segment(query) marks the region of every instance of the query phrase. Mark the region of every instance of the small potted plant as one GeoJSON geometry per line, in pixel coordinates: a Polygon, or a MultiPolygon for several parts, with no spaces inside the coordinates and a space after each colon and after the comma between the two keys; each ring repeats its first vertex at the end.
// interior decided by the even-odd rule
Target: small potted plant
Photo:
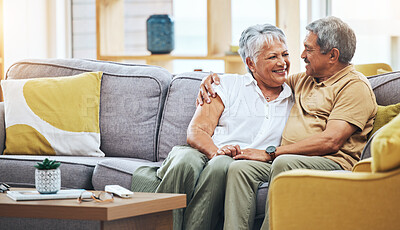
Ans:
{"type": "Polygon", "coordinates": [[[61,173],[59,167],[61,163],[54,160],[50,160],[47,158],[33,166],[36,167],[35,174],[35,186],[37,191],[42,194],[49,194],[56,193],[60,190],[61,186],[61,173]]]}

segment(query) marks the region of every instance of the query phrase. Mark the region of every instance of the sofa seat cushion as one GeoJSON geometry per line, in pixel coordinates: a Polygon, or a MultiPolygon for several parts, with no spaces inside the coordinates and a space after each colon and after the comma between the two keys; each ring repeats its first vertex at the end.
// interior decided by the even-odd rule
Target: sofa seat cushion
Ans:
{"type": "Polygon", "coordinates": [[[110,159],[105,159],[99,162],[96,166],[93,174],[92,181],[95,190],[104,190],[105,185],[111,185],[116,184],[128,189],[132,188],[131,187],[132,179],[132,175],[134,171],[138,168],[142,166],[146,166],[157,167],[161,166],[162,162],[155,162],[138,159],[118,158],[108,158],[110,159]]]}
{"type": "Polygon", "coordinates": [[[93,157],[73,156],[43,156],[21,155],[0,155],[0,168],[1,182],[9,183],[11,186],[30,187],[35,187],[35,164],[42,161],[47,157],[47,158],[61,162],[60,171],[61,169],[61,184],[62,188],[73,188],[94,189],[91,180],[95,166],[99,161],[104,160],[104,157],[93,157]]]}
{"type": "Polygon", "coordinates": [[[261,218],[264,219],[265,213],[266,201],[268,194],[269,184],[267,181],[259,186],[257,193],[256,206],[256,214],[255,218],[257,219],[261,218]]]}
{"type": "Polygon", "coordinates": [[[140,65],[119,63],[93,60],[69,59],[35,59],[31,60],[24,60],[14,64],[9,69],[6,76],[7,79],[19,79],[49,77],[70,76],[79,74],[85,72],[92,72],[99,71],[103,72],[100,96],[100,126],[101,144],[100,149],[104,152],[107,157],[131,157],[154,161],[157,161],[157,139],[160,121],[165,98],[172,76],[168,71],[160,67],[147,65],[140,65]]]}

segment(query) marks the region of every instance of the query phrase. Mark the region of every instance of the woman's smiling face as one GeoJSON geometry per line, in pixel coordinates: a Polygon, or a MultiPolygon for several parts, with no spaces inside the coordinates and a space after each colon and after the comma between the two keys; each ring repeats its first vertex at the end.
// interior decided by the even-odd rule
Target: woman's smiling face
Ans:
{"type": "Polygon", "coordinates": [[[285,82],[289,72],[290,62],[289,57],[289,53],[286,44],[278,40],[274,39],[268,46],[265,42],[261,50],[256,58],[256,62],[251,65],[249,67],[252,72],[254,77],[258,84],[262,83],[269,87],[279,87],[285,82]]]}

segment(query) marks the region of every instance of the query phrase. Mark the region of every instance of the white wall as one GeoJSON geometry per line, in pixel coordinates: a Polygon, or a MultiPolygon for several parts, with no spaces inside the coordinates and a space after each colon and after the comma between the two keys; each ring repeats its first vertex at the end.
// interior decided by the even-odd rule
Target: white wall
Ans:
{"type": "Polygon", "coordinates": [[[63,58],[68,57],[69,42],[67,33],[63,30],[60,32],[55,29],[59,27],[65,28],[66,26],[68,15],[56,13],[59,9],[68,6],[68,0],[3,0],[4,20],[4,50],[5,70],[14,63],[20,60],[30,58],[63,58]]]}
{"type": "Polygon", "coordinates": [[[33,1],[29,0],[15,0],[9,1],[3,1],[4,6],[4,49],[5,71],[13,63],[21,59],[34,57],[41,58],[47,57],[47,43],[46,4],[46,0],[37,0],[33,1]]]}

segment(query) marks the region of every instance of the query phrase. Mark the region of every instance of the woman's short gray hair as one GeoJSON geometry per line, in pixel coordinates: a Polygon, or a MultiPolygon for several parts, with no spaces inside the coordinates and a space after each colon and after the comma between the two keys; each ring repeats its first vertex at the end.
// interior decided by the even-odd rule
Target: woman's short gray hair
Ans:
{"type": "Polygon", "coordinates": [[[278,40],[282,42],[286,45],[286,37],[282,30],[273,25],[269,24],[264,24],[262,25],[255,25],[248,28],[242,32],[239,42],[239,53],[242,59],[246,66],[247,70],[251,73],[251,72],[246,63],[246,58],[249,57],[255,62],[257,57],[260,53],[261,50],[265,44],[270,45],[274,40],[278,40]]]}
{"type": "Polygon", "coordinates": [[[334,48],[338,49],[340,53],[339,57],[339,61],[343,63],[350,63],[354,55],[356,48],[356,37],[354,31],[345,23],[340,19],[334,16],[331,16],[314,21],[308,25],[307,25],[306,29],[311,32],[316,34],[318,38],[317,43],[320,47],[321,53],[325,54],[334,48]]]}

